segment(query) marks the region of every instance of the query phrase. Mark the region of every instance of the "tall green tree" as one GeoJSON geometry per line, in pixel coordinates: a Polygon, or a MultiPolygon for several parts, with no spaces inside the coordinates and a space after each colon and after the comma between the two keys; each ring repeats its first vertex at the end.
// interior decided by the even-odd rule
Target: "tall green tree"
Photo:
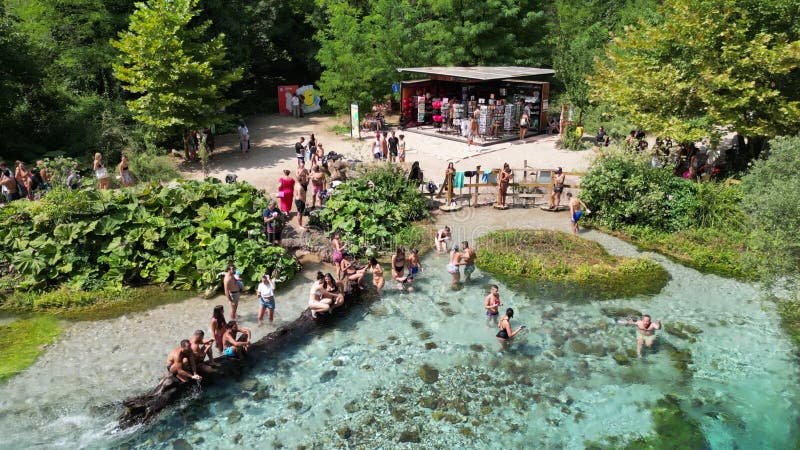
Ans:
{"type": "MultiPolygon", "coordinates": [[[[628,28],[607,47],[606,57],[598,61],[595,75],[588,77],[592,100],[610,105],[616,113],[658,135],[684,141],[694,141],[707,136],[716,139],[727,130],[738,131],[741,135],[768,137],[796,131],[800,123],[800,45],[795,24],[785,20],[774,23],[765,21],[773,14],[754,12],[747,7],[751,0],[667,0],[658,12],[659,20],[654,24],[642,23],[628,28]]],[[[793,4],[796,13],[798,1],[766,0],[770,4],[793,4]]]]}
{"type": "Polygon", "coordinates": [[[199,14],[196,8],[198,0],[151,0],[146,3],[137,3],[137,8],[131,17],[129,29],[111,44],[120,51],[119,60],[113,65],[116,77],[123,83],[123,88],[136,97],[127,102],[136,120],[158,132],[182,131],[225,120],[228,116],[223,109],[235,102],[224,95],[230,85],[241,78],[242,70],[232,68],[227,60],[223,34],[219,34],[209,39],[206,35],[210,21],[193,24],[191,20],[199,14]]]}

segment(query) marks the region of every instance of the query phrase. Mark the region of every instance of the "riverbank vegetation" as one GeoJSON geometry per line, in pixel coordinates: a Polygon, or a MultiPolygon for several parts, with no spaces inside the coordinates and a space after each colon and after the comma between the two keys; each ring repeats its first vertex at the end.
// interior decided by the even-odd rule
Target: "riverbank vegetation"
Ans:
{"type": "MultiPolygon", "coordinates": [[[[167,283],[175,289],[195,291],[219,286],[219,276],[229,261],[236,263],[246,284],[256,284],[264,272],[272,272],[277,282],[288,280],[299,270],[299,264],[283,248],[269,244],[260,237],[262,225],[261,212],[268,202],[263,193],[247,183],[225,184],[211,178],[206,181],[190,181],[167,186],[149,185],[137,189],[71,191],[56,189],[39,201],[15,201],[0,210],[0,260],[7,266],[1,284],[23,291],[45,292],[61,285],[76,291],[98,291],[152,283],[167,283]]],[[[91,294],[71,296],[81,307],[91,294]]],[[[39,309],[35,301],[30,305],[39,309]]]]}
{"type": "Polygon", "coordinates": [[[347,250],[356,255],[371,255],[393,250],[396,245],[416,246],[424,242],[430,230],[415,222],[429,218],[428,201],[421,193],[416,184],[408,181],[401,167],[393,164],[384,165],[363,165],[355,177],[338,186],[326,205],[315,220],[327,231],[340,233],[347,246],[347,250]]]}
{"type": "Polygon", "coordinates": [[[36,316],[36,317],[18,320],[8,324],[0,325],[0,346],[3,350],[0,354],[0,382],[7,380],[30,366],[43,351],[47,345],[51,344],[60,333],[61,325],[57,318],[46,316],[36,316]]]}
{"type": "Polygon", "coordinates": [[[754,279],[755,271],[747,263],[744,256],[748,246],[745,214],[741,207],[742,193],[739,184],[727,182],[713,182],[700,183],[674,176],[670,169],[651,167],[650,158],[637,152],[619,148],[608,150],[601,154],[581,182],[581,199],[592,207],[593,213],[588,218],[588,223],[629,241],[644,249],[659,252],[683,264],[705,272],[743,279],[754,279]]]}
{"type": "Polygon", "coordinates": [[[601,245],[564,232],[537,230],[503,230],[488,233],[478,239],[479,253],[477,263],[481,269],[512,282],[523,282],[525,286],[545,294],[554,294],[560,298],[607,299],[656,294],[664,287],[669,279],[669,274],[659,264],[644,258],[628,258],[609,255],[601,245]]]}

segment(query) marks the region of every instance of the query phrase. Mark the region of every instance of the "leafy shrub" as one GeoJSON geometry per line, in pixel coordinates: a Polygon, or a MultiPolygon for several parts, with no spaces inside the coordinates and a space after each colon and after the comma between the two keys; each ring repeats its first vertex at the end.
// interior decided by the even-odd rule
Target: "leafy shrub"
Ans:
{"type": "Polygon", "coordinates": [[[129,168],[138,183],[163,182],[174,180],[180,177],[180,173],[176,170],[172,157],[162,154],[158,154],[153,150],[149,149],[141,152],[131,152],[125,153],[129,161],[129,168]]]}
{"type": "Polygon", "coordinates": [[[580,136],[576,133],[577,127],[574,125],[567,125],[564,130],[564,134],[561,143],[561,147],[566,149],[575,150],[584,150],[584,145],[582,140],[582,136],[580,136]]]}
{"type": "Polygon", "coordinates": [[[340,185],[319,214],[319,220],[324,227],[333,232],[338,230],[349,247],[348,250],[355,254],[363,254],[368,251],[378,251],[391,248],[396,241],[398,234],[413,222],[428,217],[427,201],[418,190],[415,184],[408,182],[401,168],[394,164],[381,165],[364,168],[357,177],[340,185]]]}
{"type": "Polygon", "coordinates": [[[695,217],[698,206],[696,195],[697,185],[690,181],[676,177],[667,169],[653,168],[638,155],[624,151],[612,151],[599,158],[581,182],[581,198],[593,211],[592,219],[602,225],[615,230],[626,225],[636,225],[666,231],[676,231],[693,226],[696,222],[695,217]]]}
{"type": "Polygon", "coordinates": [[[752,216],[754,233],[752,241],[754,252],[751,256],[754,264],[761,268],[765,277],[797,276],[800,265],[800,210],[795,206],[800,199],[800,179],[797,175],[800,170],[800,137],[779,137],[770,141],[770,149],[765,159],[755,161],[749,174],[742,178],[743,200],[743,209],[752,216]]]}
{"type": "Polygon", "coordinates": [[[262,192],[245,183],[227,184],[211,179],[167,186],[149,185],[140,190],[93,190],[71,191],[56,189],[39,202],[18,201],[6,206],[0,213],[0,261],[10,263],[16,273],[22,277],[20,288],[46,288],[63,282],[75,289],[95,289],[147,282],[169,282],[177,289],[207,288],[219,285],[218,275],[229,261],[234,261],[241,270],[244,279],[256,284],[265,271],[277,271],[276,281],[291,278],[299,269],[298,263],[281,248],[270,245],[259,236],[251,238],[248,233],[262,228],[261,212],[268,202],[262,192]]]}
{"type": "Polygon", "coordinates": [[[479,252],[477,263],[481,269],[499,276],[509,278],[511,282],[522,280],[527,288],[544,295],[555,294],[560,298],[587,299],[605,299],[659,293],[669,279],[669,274],[659,265],[649,259],[617,257],[608,254],[599,244],[563,232],[535,230],[502,230],[489,233],[478,239],[479,252]]]}

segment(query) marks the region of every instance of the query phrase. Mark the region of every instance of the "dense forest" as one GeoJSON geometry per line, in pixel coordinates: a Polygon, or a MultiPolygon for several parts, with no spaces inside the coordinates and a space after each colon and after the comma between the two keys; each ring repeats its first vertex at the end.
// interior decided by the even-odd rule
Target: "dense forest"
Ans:
{"type": "Polygon", "coordinates": [[[800,121],[800,0],[432,0],[150,0],[141,4],[123,0],[5,0],[0,6],[0,155],[9,160],[59,154],[85,156],[99,150],[111,155],[123,149],[136,151],[178,144],[181,130],[215,124],[223,131],[241,115],[277,110],[276,86],[285,83],[317,83],[331,112],[341,112],[353,99],[364,105],[384,100],[400,77],[395,67],[434,65],[528,65],[556,69],[553,106],[567,102],[580,109],[590,124],[604,122],[617,135],[632,126],[680,141],[713,138],[730,129],[763,141],[774,136],[794,133],[800,121]]]}

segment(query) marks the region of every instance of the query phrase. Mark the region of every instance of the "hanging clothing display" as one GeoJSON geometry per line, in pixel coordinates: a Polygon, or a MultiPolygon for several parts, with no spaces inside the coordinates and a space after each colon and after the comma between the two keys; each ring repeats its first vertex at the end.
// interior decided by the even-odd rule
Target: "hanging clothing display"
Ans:
{"type": "Polygon", "coordinates": [[[516,115],[516,109],[515,105],[509,105],[506,107],[503,126],[504,130],[509,131],[513,129],[516,122],[514,119],[516,115]]]}
{"type": "Polygon", "coordinates": [[[486,105],[481,105],[480,109],[479,120],[479,135],[485,135],[490,125],[490,119],[491,121],[489,107],[486,105]]]}
{"type": "Polygon", "coordinates": [[[423,96],[419,96],[417,99],[417,108],[418,112],[417,121],[421,123],[425,123],[426,103],[426,98],[423,96]]]}

